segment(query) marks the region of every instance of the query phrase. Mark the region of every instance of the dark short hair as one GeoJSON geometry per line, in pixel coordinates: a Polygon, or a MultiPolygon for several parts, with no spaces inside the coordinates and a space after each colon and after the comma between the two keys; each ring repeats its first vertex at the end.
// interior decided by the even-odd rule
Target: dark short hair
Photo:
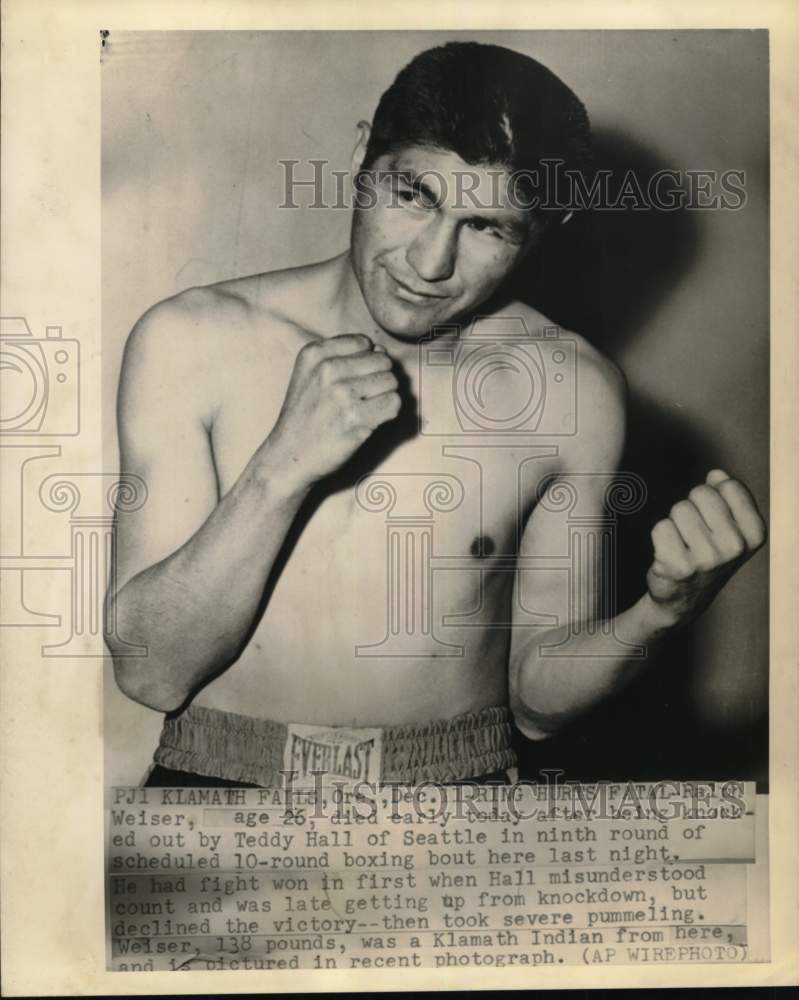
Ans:
{"type": "Polygon", "coordinates": [[[561,160],[565,171],[589,171],[591,162],[590,126],[585,107],[573,91],[545,66],[529,57],[501,46],[472,42],[451,42],[419,53],[400,72],[382,96],[375,113],[363,167],[367,170],[378,157],[410,145],[430,146],[453,151],[468,164],[500,164],[511,172],[540,170],[541,160],[561,160]]]}

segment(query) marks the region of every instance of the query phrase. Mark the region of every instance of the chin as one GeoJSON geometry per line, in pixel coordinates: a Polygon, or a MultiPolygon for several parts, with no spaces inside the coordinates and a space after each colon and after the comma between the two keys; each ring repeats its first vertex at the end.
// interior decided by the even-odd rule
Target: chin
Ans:
{"type": "Polygon", "coordinates": [[[406,309],[400,304],[381,302],[374,305],[367,302],[370,314],[376,323],[388,334],[402,340],[418,340],[430,331],[431,327],[446,321],[439,318],[434,318],[428,313],[410,308],[406,309]]]}
{"type": "Polygon", "coordinates": [[[366,299],[367,307],[373,319],[386,333],[399,339],[408,341],[419,340],[436,327],[456,322],[463,312],[454,308],[452,303],[448,301],[446,309],[425,308],[412,304],[399,301],[388,295],[381,294],[372,302],[366,299]]]}
{"type": "Polygon", "coordinates": [[[453,321],[447,318],[428,319],[409,320],[403,323],[395,322],[384,327],[387,333],[399,340],[409,342],[418,341],[429,335],[438,327],[448,325],[453,321]]]}
{"type": "Polygon", "coordinates": [[[388,323],[381,326],[389,335],[399,340],[410,342],[417,341],[429,334],[432,329],[442,321],[423,321],[411,322],[401,323],[397,322],[388,323]]]}

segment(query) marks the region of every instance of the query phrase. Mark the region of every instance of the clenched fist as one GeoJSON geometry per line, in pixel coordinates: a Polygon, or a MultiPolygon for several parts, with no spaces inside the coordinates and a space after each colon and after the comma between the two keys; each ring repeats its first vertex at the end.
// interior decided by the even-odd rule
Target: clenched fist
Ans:
{"type": "Polygon", "coordinates": [[[673,505],[669,517],[657,523],[651,533],[654,547],[654,561],[646,576],[650,597],[674,625],[686,623],[703,611],[730,577],[766,540],[766,530],[753,498],[746,487],[720,470],[713,470],[707,476],[705,483],[692,489],[689,498],[673,505]]]}
{"type": "Polygon", "coordinates": [[[374,345],[370,338],[361,334],[347,334],[307,343],[298,353],[280,415],[269,437],[272,452],[278,454],[284,474],[300,487],[305,487],[339,468],[380,425],[398,415],[401,405],[391,359],[382,347],[374,345]]]}

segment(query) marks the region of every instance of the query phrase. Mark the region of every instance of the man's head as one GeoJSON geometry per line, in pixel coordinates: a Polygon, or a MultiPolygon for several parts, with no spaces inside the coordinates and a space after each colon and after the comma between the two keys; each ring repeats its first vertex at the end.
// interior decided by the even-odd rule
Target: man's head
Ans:
{"type": "Polygon", "coordinates": [[[504,48],[471,42],[446,44],[415,56],[380,99],[371,128],[363,122],[352,165],[360,180],[360,197],[354,213],[352,233],[352,265],[371,314],[382,328],[398,336],[418,337],[434,326],[467,314],[493,295],[533,247],[538,246],[547,228],[568,216],[563,210],[542,208],[540,203],[557,204],[564,192],[545,187],[552,177],[587,169],[590,159],[590,133],[585,109],[576,96],[550,71],[532,59],[504,48]],[[548,161],[560,161],[559,171],[541,165],[548,161]]]}

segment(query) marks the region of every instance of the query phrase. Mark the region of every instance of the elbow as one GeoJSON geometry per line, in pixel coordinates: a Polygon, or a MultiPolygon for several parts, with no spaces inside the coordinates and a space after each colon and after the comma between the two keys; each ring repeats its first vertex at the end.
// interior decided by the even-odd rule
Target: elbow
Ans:
{"type": "Polygon", "coordinates": [[[517,655],[511,658],[510,664],[508,694],[510,711],[515,726],[523,736],[532,741],[541,741],[552,738],[560,733],[571,721],[572,715],[568,712],[547,710],[541,703],[541,679],[535,677],[534,662],[528,657],[517,655]],[[531,672],[532,678],[537,683],[531,683],[531,672]]]}
{"type": "Polygon", "coordinates": [[[544,724],[543,720],[534,717],[527,711],[522,712],[518,711],[512,711],[513,718],[515,726],[528,740],[535,741],[541,741],[552,737],[557,734],[559,726],[550,728],[549,724],[544,724]]]}
{"type": "Polygon", "coordinates": [[[114,675],[117,686],[124,695],[135,702],[153,710],[164,713],[170,713],[180,708],[188,698],[189,692],[180,691],[160,677],[154,677],[151,672],[152,665],[145,666],[140,657],[114,657],[114,675]]]}
{"type": "Polygon", "coordinates": [[[559,734],[568,720],[563,715],[549,714],[536,711],[522,701],[518,696],[511,692],[510,703],[510,709],[515,727],[528,739],[532,741],[540,741],[551,738],[559,734]]]}
{"type": "Polygon", "coordinates": [[[191,692],[180,689],[170,681],[170,672],[162,658],[156,656],[150,643],[143,641],[142,629],[127,620],[117,595],[106,595],[106,621],[115,623],[105,636],[105,643],[112,657],[115,681],[120,691],[132,701],[159,712],[166,713],[174,711],[183,705],[191,692]],[[140,646],[140,655],[131,655],[131,647],[140,646]],[[120,634],[130,637],[133,641],[121,641],[120,634]]]}

